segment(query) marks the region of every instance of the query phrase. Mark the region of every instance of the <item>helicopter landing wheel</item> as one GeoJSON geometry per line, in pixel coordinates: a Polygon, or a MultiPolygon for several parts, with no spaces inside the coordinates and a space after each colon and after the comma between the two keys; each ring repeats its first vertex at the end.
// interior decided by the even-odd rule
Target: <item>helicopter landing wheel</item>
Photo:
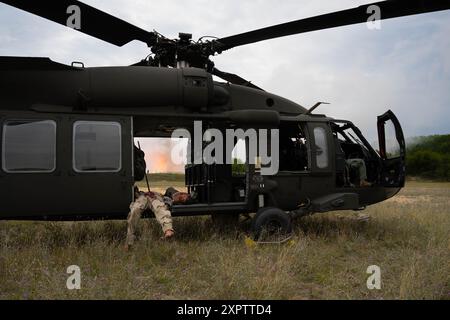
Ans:
{"type": "Polygon", "coordinates": [[[287,238],[291,234],[292,230],[292,224],[291,217],[287,213],[282,210],[278,208],[272,207],[267,207],[259,210],[256,214],[252,222],[252,228],[253,238],[261,242],[281,242],[287,238]]]}

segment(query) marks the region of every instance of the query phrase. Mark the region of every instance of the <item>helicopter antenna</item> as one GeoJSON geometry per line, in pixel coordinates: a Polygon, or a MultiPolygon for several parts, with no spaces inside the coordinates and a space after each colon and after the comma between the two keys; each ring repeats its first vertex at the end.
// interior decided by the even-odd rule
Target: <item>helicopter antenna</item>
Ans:
{"type": "Polygon", "coordinates": [[[323,104],[329,104],[327,105],[331,104],[327,102],[318,102],[308,110],[305,114],[306,115],[308,115],[312,113],[312,111],[313,111],[318,107],[323,104]]]}

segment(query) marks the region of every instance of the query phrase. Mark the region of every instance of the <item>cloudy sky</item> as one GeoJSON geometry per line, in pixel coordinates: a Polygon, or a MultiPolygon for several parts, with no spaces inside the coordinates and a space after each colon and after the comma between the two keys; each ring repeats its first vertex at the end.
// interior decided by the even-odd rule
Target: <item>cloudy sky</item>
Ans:
{"type": "MultiPolygon", "coordinates": [[[[368,137],[370,141],[376,140],[376,116],[391,108],[396,113],[402,124],[407,137],[422,135],[450,133],[450,11],[383,21],[381,30],[370,30],[363,24],[287,37],[249,45],[231,50],[213,59],[220,69],[237,73],[266,90],[285,97],[307,107],[318,101],[328,101],[331,105],[321,107],[320,111],[332,117],[349,119],[355,122],[368,137]]],[[[142,0],[85,0],[84,2],[148,30],[156,30],[168,37],[176,37],[179,32],[193,33],[195,40],[203,35],[226,36],[262,27],[352,7],[371,2],[362,0],[319,1],[315,0],[255,0],[246,2],[235,0],[222,1],[214,0],[166,1],[142,0]]],[[[0,3],[0,55],[45,56],[59,62],[83,61],[87,66],[127,65],[140,60],[149,54],[145,44],[134,42],[122,47],[117,47],[0,3]]]]}

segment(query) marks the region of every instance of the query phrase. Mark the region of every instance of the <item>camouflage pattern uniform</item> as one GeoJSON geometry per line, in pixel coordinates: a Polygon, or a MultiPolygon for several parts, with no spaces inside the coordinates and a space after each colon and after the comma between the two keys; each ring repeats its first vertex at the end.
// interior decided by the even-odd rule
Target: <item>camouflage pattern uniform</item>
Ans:
{"type": "Polygon", "coordinates": [[[168,230],[173,230],[171,214],[161,194],[153,192],[149,192],[147,193],[139,193],[136,199],[130,206],[130,212],[127,219],[128,223],[127,233],[127,237],[126,241],[127,245],[133,245],[136,238],[135,234],[137,226],[142,214],[145,210],[150,209],[154,213],[157,220],[160,224],[164,233],[168,230]]]}

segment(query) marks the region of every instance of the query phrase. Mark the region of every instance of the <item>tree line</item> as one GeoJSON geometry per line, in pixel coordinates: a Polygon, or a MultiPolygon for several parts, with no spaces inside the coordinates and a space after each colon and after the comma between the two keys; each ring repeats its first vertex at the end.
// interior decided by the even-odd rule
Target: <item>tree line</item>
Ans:
{"type": "Polygon", "coordinates": [[[431,135],[433,136],[420,137],[416,138],[408,145],[406,157],[407,169],[407,174],[410,176],[416,176],[429,179],[446,181],[450,181],[450,135],[431,135]]]}

